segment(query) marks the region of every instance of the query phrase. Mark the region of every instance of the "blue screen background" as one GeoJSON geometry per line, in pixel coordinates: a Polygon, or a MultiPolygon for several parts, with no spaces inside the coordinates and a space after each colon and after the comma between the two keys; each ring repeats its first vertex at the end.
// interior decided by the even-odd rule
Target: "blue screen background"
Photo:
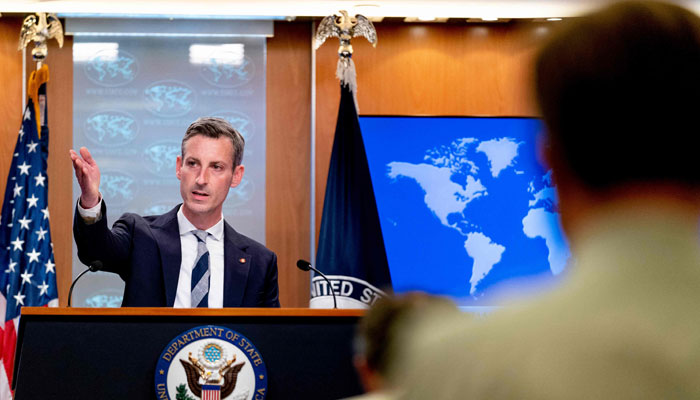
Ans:
{"type": "Polygon", "coordinates": [[[360,121],[394,288],[396,292],[419,290],[452,297],[461,305],[494,306],[491,294],[499,287],[520,285],[530,281],[553,282],[552,277],[561,276],[569,253],[558,222],[557,201],[550,174],[537,160],[536,144],[543,125],[539,120],[530,118],[432,117],[388,117],[362,116],[360,121]],[[494,176],[494,163],[499,158],[509,159],[508,149],[517,148],[517,155],[494,176]],[[453,190],[455,186],[464,189],[482,188],[478,195],[468,200],[453,190]],[[441,220],[439,206],[429,206],[427,197],[454,209],[441,220]],[[487,260],[480,269],[475,267],[476,259],[487,260]],[[463,208],[452,206],[460,201],[467,201],[463,208]],[[530,235],[526,235],[524,221],[528,221],[530,235]],[[468,240],[472,240],[470,251],[466,250],[468,240]],[[499,259],[488,267],[493,256],[499,259]]]}

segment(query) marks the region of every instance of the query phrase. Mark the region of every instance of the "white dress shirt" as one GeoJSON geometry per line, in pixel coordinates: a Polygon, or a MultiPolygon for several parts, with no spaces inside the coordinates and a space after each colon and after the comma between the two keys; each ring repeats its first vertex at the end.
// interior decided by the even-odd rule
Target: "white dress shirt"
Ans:
{"type": "MultiPolygon", "coordinates": [[[[184,216],[181,206],[177,214],[181,245],[181,263],[174,308],[191,308],[191,276],[197,254],[197,239],[192,231],[198,229],[184,216]]],[[[223,308],[224,260],[224,248],[223,244],[224,228],[223,214],[220,220],[213,226],[206,230],[209,234],[206,239],[206,245],[209,252],[210,284],[208,299],[209,308],[223,308]]]]}
{"type": "MultiPolygon", "coordinates": [[[[181,262],[174,308],[191,308],[191,275],[197,253],[197,240],[192,231],[197,229],[184,215],[181,208],[177,212],[181,249],[181,262]]],[[[224,231],[223,214],[220,220],[213,226],[205,231],[209,233],[206,240],[206,245],[209,252],[210,272],[210,285],[208,299],[209,308],[223,308],[224,278],[224,247],[223,243],[224,231]]],[[[93,223],[102,218],[101,212],[102,200],[95,206],[88,209],[83,208],[78,200],[78,210],[81,217],[93,223]]]]}

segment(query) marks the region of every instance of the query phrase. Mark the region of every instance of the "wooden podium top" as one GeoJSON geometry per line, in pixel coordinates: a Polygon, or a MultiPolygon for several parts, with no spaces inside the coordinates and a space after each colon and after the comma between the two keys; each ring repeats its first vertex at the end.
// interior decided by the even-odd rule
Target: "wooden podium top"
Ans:
{"type": "Polygon", "coordinates": [[[61,307],[57,308],[39,307],[23,307],[20,315],[45,315],[58,316],[63,315],[70,316],[83,315],[106,316],[263,316],[268,317],[273,316],[286,317],[362,317],[366,310],[358,309],[321,309],[299,308],[219,308],[215,309],[201,308],[155,308],[135,307],[113,308],[73,308],[61,307]]]}

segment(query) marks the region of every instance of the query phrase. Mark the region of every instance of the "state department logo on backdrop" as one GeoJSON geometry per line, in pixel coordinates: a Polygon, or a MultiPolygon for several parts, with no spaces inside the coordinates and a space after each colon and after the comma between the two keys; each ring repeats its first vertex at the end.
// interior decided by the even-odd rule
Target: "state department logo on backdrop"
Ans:
{"type": "Polygon", "coordinates": [[[169,343],[160,356],[155,370],[155,390],[157,399],[188,400],[200,399],[205,400],[265,400],[267,388],[267,372],[262,357],[253,344],[244,336],[228,328],[217,326],[199,326],[180,334],[169,343]]]}
{"type": "Polygon", "coordinates": [[[213,54],[201,68],[200,73],[203,79],[213,86],[221,88],[234,88],[245,84],[251,81],[255,75],[255,66],[252,60],[248,57],[242,57],[234,52],[221,52],[213,54]]]}
{"type": "Polygon", "coordinates": [[[85,300],[84,305],[88,307],[104,308],[108,307],[112,308],[116,308],[120,307],[123,299],[123,290],[112,288],[106,288],[100,290],[96,292],[91,293],[85,300]]]}
{"type": "Polygon", "coordinates": [[[212,116],[224,119],[229,122],[243,137],[247,144],[254,135],[255,133],[255,126],[253,122],[249,116],[240,112],[234,111],[222,111],[212,114],[212,116]]]}
{"type": "Polygon", "coordinates": [[[130,114],[126,112],[113,110],[108,110],[95,113],[91,115],[86,119],[84,127],[85,136],[95,144],[107,146],[119,146],[127,144],[134,140],[138,133],[138,125],[135,118],[130,114]]]}
{"type": "Polygon", "coordinates": [[[135,179],[129,174],[121,171],[111,170],[107,170],[101,173],[100,190],[106,200],[111,205],[118,206],[122,206],[127,204],[134,200],[136,193],[135,179]]]}
{"type": "Polygon", "coordinates": [[[164,80],[153,83],[144,90],[144,93],[147,109],[155,115],[162,117],[175,117],[182,116],[190,112],[194,108],[196,101],[196,95],[194,90],[185,83],[174,80],[164,80]]]}
{"type": "Polygon", "coordinates": [[[173,201],[159,201],[161,202],[156,202],[147,207],[143,209],[142,215],[146,216],[157,215],[161,215],[166,213],[174,208],[177,202],[173,201]]]}
{"type": "Polygon", "coordinates": [[[224,204],[224,210],[228,207],[234,208],[245,204],[249,202],[252,198],[255,192],[255,186],[253,182],[244,177],[238,186],[234,188],[230,189],[226,200],[224,204]]]}
{"type": "Polygon", "coordinates": [[[128,53],[122,50],[117,51],[111,50],[103,50],[96,53],[85,65],[84,70],[87,76],[90,80],[98,85],[108,87],[115,87],[124,85],[133,81],[138,71],[138,64],[135,57],[128,53]]]}
{"type": "Polygon", "coordinates": [[[175,174],[176,158],[181,154],[181,143],[179,142],[165,140],[167,141],[159,141],[149,145],[143,150],[144,160],[148,170],[150,172],[157,176],[170,180],[174,180],[175,174]]]}

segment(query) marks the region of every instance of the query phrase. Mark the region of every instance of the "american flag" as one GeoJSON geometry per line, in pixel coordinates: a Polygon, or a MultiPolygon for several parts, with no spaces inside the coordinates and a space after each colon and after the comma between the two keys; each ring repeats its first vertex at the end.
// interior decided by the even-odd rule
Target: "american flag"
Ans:
{"type": "Polygon", "coordinates": [[[11,399],[10,385],[12,375],[19,317],[22,306],[58,306],[58,298],[53,248],[49,226],[47,166],[49,133],[46,121],[46,83],[48,79],[48,68],[45,64],[40,70],[33,72],[29,80],[28,89],[30,96],[23,114],[22,121],[10,167],[0,219],[0,318],[0,361],[0,400],[11,399]],[[37,109],[36,104],[44,108],[40,136],[37,123],[37,109]]]}

